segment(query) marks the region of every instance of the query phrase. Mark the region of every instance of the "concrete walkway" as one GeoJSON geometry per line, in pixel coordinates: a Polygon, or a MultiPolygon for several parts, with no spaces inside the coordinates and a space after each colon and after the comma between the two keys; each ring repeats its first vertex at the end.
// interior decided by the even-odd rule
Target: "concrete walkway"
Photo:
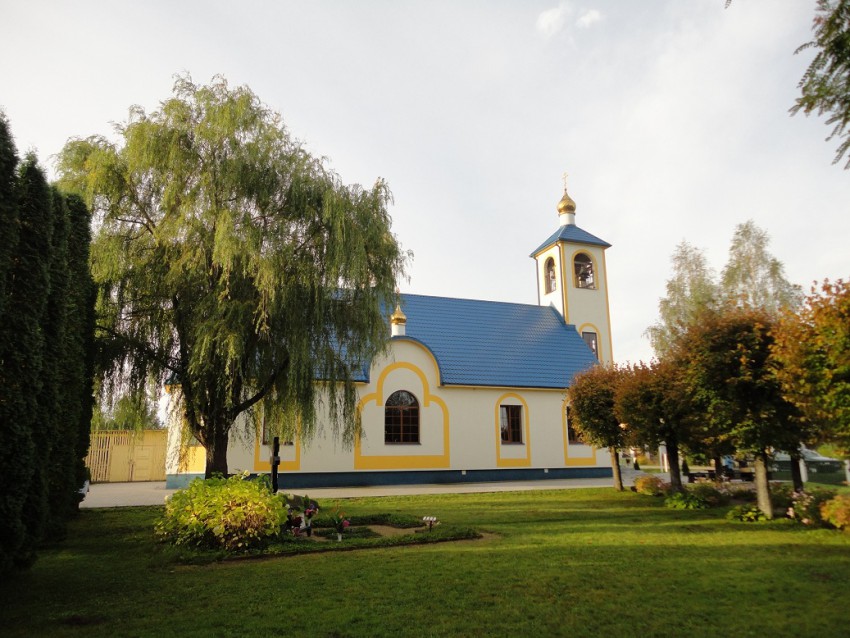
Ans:
{"type": "MultiPolygon", "coordinates": [[[[299,489],[298,494],[306,494],[318,500],[339,498],[370,497],[422,494],[476,493],[587,488],[596,487],[612,487],[612,478],[602,479],[567,479],[453,484],[430,484],[422,485],[354,487],[299,489]]],[[[92,508],[155,505],[160,505],[177,490],[165,489],[165,482],[133,482],[129,483],[100,483],[91,485],[90,490],[80,505],[81,508],[92,508]]],[[[638,472],[623,471],[623,484],[630,487],[638,472]]]]}

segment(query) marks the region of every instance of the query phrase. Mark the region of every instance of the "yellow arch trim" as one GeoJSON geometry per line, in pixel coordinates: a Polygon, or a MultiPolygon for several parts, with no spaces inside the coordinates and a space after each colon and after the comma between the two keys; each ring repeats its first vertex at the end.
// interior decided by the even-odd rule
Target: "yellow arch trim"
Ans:
{"type": "Polygon", "coordinates": [[[596,325],[592,323],[587,322],[580,325],[577,329],[579,335],[588,328],[592,328],[594,332],[598,335],[600,335],[600,331],[596,325]]]}
{"type": "Polygon", "coordinates": [[[602,341],[602,336],[598,328],[595,324],[591,323],[585,323],[578,327],[577,328],[577,334],[581,337],[583,332],[587,329],[591,329],[597,336],[597,346],[600,351],[598,354],[598,358],[601,363],[606,362],[606,358],[604,355],[602,341]]]}
{"type": "Polygon", "coordinates": [[[362,444],[360,436],[356,437],[354,447],[354,470],[361,470],[450,468],[450,436],[449,411],[447,405],[441,398],[431,394],[430,385],[425,374],[419,367],[407,362],[396,362],[386,367],[381,373],[378,379],[376,392],[370,394],[363,397],[358,404],[357,409],[360,414],[364,406],[373,401],[379,406],[383,405],[384,399],[384,382],[390,373],[399,369],[405,369],[411,371],[419,377],[423,388],[423,407],[429,407],[432,402],[441,408],[443,416],[443,453],[436,455],[366,455],[362,453],[362,444]]]}
{"type": "Polygon", "coordinates": [[[566,397],[562,403],[561,411],[563,438],[564,460],[565,466],[580,466],[595,465],[597,448],[591,445],[591,456],[587,457],[572,457],[570,456],[566,410],[570,400],[566,397]]]}
{"type": "Polygon", "coordinates": [[[438,385],[441,385],[441,373],[440,366],[432,350],[423,343],[415,338],[404,335],[392,338],[391,343],[396,342],[402,342],[420,349],[427,357],[431,362],[433,366],[435,375],[438,380],[438,385]]]}
{"type": "Polygon", "coordinates": [[[495,418],[496,467],[527,467],[531,465],[530,417],[528,405],[524,398],[516,393],[511,392],[502,394],[496,401],[494,410],[495,418]],[[523,408],[523,428],[526,454],[524,458],[502,458],[501,453],[501,448],[500,407],[503,401],[508,398],[515,399],[521,403],[523,408]]]}

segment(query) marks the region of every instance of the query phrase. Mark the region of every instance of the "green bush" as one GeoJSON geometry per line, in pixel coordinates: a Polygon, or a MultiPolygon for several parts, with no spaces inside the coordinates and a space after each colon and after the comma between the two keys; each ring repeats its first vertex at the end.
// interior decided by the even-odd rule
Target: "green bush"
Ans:
{"type": "Polygon", "coordinates": [[[271,494],[267,481],[259,480],[246,480],[245,476],[238,475],[228,479],[214,478],[207,480],[196,479],[188,487],[173,494],[166,503],[164,515],[156,524],[156,533],[159,539],[176,544],[231,551],[242,551],[260,546],[278,534],[285,515],[281,499],[271,494]]]}
{"type": "Polygon", "coordinates": [[[652,475],[642,475],[635,478],[634,483],[635,491],[641,494],[656,496],[662,496],[669,492],[669,485],[656,476],[652,475]]]}
{"type": "Polygon", "coordinates": [[[792,506],[794,491],[792,483],[786,482],[771,482],[770,485],[771,496],[775,509],[786,511],[792,506]]]}
{"type": "Polygon", "coordinates": [[[734,500],[749,502],[753,502],[757,500],[757,496],[755,490],[752,486],[734,485],[736,486],[730,486],[728,490],[730,498],[734,500]]]}
{"type": "MultiPolygon", "coordinates": [[[[354,515],[346,517],[349,521],[352,527],[357,526],[382,525],[404,529],[422,527],[424,522],[420,518],[413,516],[404,514],[382,513],[375,513],[377,514],[354,515]]],[[[334,525],[330,515],[316,516],[313,520],[313,527],[317,529],[322,528],[333,528],[334,525]]]]}
{"type": "MultiPolygon", "coordinates": [[[[348,527],[345,531],[344,535],[346,539],[363,538],[378,538],[382,535],[365,526],[363,527],[348,527]]],[[[320,537],[336,540],[337,531],[330,527],[325,527],[314,530],[314,535],[320,537]]]]}
{"type": "Polygon", "coordinates": [[[836,496],[832,499],[821,504],[820,511],[822,519],[837,528],[850,533],[850,494],[842,494],[836,496]]]}
{"type": "Polygon", "coordinates": [[[792,495],[792,503],[787,512],[788,517],[798,521],[805,525],[816,527],[824,525],[824,519],[822,518],[821,505],[833,499],[837,494],[834,490],[818,488],[807,492],[794,492],[792,495]]]}
{"type": "Polygon", "coordinates": [[[393,513],[378,513],[380,514],[356,515],[349,517],[351,525],[385,525],[403,529],[422,527],[423,525],[421,518],[409,515],[393,513]]]}
{"type": "Polygon", "coordinates": [[[678,492],[674,493],[664,500],[665,506],[672,509],[685,509],[689,510],[698,509],[706,509],[710,507],[707,501],[699,495],[687,491],[685,492],[678,492]]]}
{"type": "Polygon", "coordinates": [[[748,504],[733,507],[727,514],[727,519],[745,522],[757,522],[767,520],[765,515],[756,505],[748,504]]]}
{"type": "Polygon", "coordinates": [[[716,507],[727,504],[730,499],[730,494],[725,488],[721,488],[711,482],[699,482],[688,485],[687,488],[689,493],[703,502],[709,507],[716,507]]]}

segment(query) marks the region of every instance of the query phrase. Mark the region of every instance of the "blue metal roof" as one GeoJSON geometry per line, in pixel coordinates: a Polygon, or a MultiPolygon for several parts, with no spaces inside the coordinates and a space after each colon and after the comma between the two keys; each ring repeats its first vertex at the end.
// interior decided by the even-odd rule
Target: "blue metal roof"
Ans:
{"type": "Polygon", "coordinates": [[[572,325],[566,324],[554,308],[532,305],[403,294],[401,307],[407,318],[406,335],[395,339],[411,339],[421,342],[432,352],[439,366],[442,385],[460,385],[553,388],[567,388],[574,375],[596,363],[596,358],[572,325]]]}
{"type": "Polygon", "coordinates": [[[573,224],[563,225],[535,250],[530,256],[533,257],[542,250],[559,241],[598,245],[606,248],[612,245],[573,224]]]}

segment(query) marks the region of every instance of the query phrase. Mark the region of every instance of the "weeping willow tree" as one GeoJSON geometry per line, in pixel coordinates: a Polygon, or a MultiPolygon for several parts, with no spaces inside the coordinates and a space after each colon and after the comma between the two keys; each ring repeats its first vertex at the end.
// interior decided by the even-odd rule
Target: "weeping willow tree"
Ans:
{"type": "Polygon", "coordinates": [[[171,96],[152,114],[133,106],[127,122],[116,126],[120,145],[101,137],[69,140],[58,159],[62,185],[81,193],[92,208],[96,233],[92,247],[92,272],[98,286],[97,333],[101,343],[103,385],[106,392],[140,391],[149,380],[179,384],[183,422],[207,451],[206,473],[227,473],[227,445],[238,416],[259,410],[285,419],[281,434],[297,429],[305,441],[316,429],[317,403],[323,401],[335,433],[350,443],[359,426],[353,375],[385,346],[388,332],[382,310],[394,303],[396,281],[403,273],[406,257],[391,231],[389,187],[380,178],[371,189],[347,185],[319,159],[310,155],[290,136],[279,115],[270,110],[246,87],[231,88],[218,76],[208,86],[195,85],[188,76],[178,76],[171,96]]]}

